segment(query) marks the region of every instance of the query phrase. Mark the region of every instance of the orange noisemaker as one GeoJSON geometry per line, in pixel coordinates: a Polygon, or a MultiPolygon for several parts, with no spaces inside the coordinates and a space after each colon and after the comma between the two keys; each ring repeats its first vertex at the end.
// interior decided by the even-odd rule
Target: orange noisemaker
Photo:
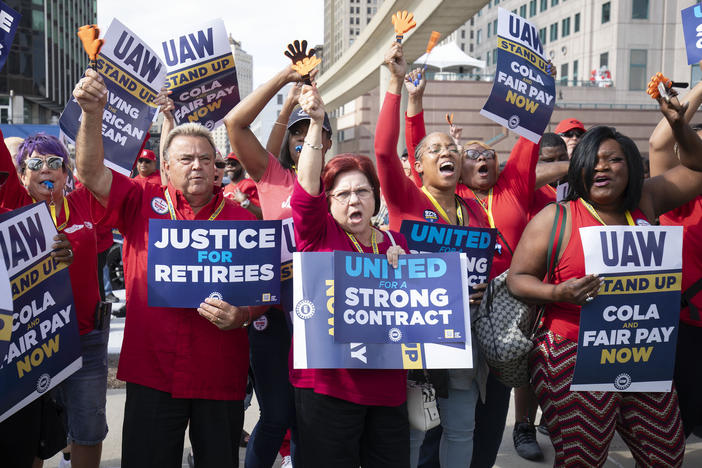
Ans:
{"type": "Polygon", "coordinates": [[[401,44],[403,35],[416,26],[413,14],[405,10],[403,11],[398,11],[391,17],[392,21],[396,35],[396,41],[401,44]]]}
{"type": "Polygon", "coordinates": [[[97,25],[84,25],[79,28],[77,32],[78,37],[80,38],[85,51],[88,55],[90,60],[90,67],[94,69],[96,68],[96,59],[104,43],[105,40],[99,39],[100,31],[97,25]]]}
{"type": "Polygon", "coordinates": [[[311,84],[310,75],[314,68],[321,63],[321,59],[315,56],[315,49],[313,48],[307,52],[307,41],[303,40],[301,43],[298,39],[287,45],[287,50],[284,51],[284,55],[291,59],[292,63],[292,68],[302,75],[304,84],[311,84]]]}

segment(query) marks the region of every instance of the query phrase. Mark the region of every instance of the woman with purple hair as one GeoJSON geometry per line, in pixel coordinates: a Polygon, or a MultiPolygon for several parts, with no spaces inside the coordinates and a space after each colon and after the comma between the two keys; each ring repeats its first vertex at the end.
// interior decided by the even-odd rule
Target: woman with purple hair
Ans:
{"type": "Polygon", "coordinates": [[[37,202],[43,202],[47,204],[58,231],[65,233],[72,246],[75,257],[69,271],[80,335],[83,367],[63,382],[57,388],[57,396],[66,409],[72,457],[77,465],[98,467],[101,455],[102,442],[107,434],[107,425],[105,413],[107,376],[107,347],[109,328],[109,312],[103,315],[98,286],[96,230],[91,218],[90,205],[91,193],[82,187],[64,196],[64,189],[68,173],[68,154],[62,143],[55,137],[42,133],[27,138],[18,149],[16,161],[20,174],[15,173],[12,159],[0,132],[0,170],[9,172],[8,180],[0,188],[0,208],[15,209],[37,202]]]}

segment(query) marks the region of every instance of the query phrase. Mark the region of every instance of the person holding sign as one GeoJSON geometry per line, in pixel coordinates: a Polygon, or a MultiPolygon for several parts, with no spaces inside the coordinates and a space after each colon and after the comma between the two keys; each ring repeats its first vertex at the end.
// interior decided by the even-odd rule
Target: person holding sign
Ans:
{"type": "MultiPolygon", "coordinates": [[[[697,358],[702,340],[702,296],[699,292],[702,285],[702,196],[698,195],[691,201],[660,216],[660,225],[682,225],[684,229],[683,239],[682,300],[678,333],[674,381],[678,395],[684,432],[687,438],[696,427],[702,425],[702,377],[697,358]]],[[[655,177],[680,164],[676,154],[676,146],[670,125],[664,117],[659,123],[649,138],[649,152],[651,176],[655,177]]],[[[685,114],[685,121],[690,121],[702,103],[702,81],[692,88],[684,100],[689,104],[685,114]]],[[[692,127],[702,138],[702,125],[697,124],[692,127]]]]}
{"type": "MultiPolygon", "coordinates": [[[[314,369],[304,371],[304,380],[295,383],[295,399],[300,441],[304,449],[302,467],[326,467],[331,459],[337,467],[407,467],[409,463],[409,428],[406,405],[406,370],[393,370],[314,369]]],[[[388,231],[382,232],[370,226],[370,219],[378,211],[380,200],[380,184],[370,159],[361,155],[344,154],[332,159],[323,169],[323,138],[324,106],[315,86],[303,86],[299,104],[311,119],[298,162],[298,178],[291,197],[296,240],[299,251],[318,251],[327,252],[338,250],[386,254],[390,265],[397,268],[399,255],[407,251],[407,243],[400,233],[388,231]]]]}
{"type": "MultiPolygon", "coordinates": [[[[416,153],[415,171],[419,173],[420,187],[411,179],[404,176],[402,164],[396,152],[399,129],[400,97],[404,81],[409,93],[407,133],[416,136],[411,126],[424,124],[410,118],[421,113],[421,95],[426,84],[424,77],[414,86],[414,80],[420,69],[406,76],[407,67],[401,44],[393,42],[385,56],[385,63],[391,73],[389,86],[379,115],[376,133],[375,148],[380,182],[389,211],[391,229],[399,229],[403,219],[477,227],[487,227],[479,207],[473,200],[465,201],[455,193],[460,173],[462,158],[459,150],[451,136],[438,132],[425,136],[416,146],[408,139],[408,150],[413,160],[416,153]]],[[[442,436],[441,463],[445,466],[463,465],[471,460],[473,449],[474,410],[482,384],[471,370],[449,370],[448,375],[435,372],[430,373],[432,379],[437,385],[439,380],[447,381],[448,392],[439,398],[444,432],[442,436]]],[[[411,464],[416,467],[423,433],[411,430],[411,464]]],[[[485,284],[476,286],[469,302],[479,303],[485,284]]]]}
{"type": "Polygon", "coordinates": [[[72,92],[83,112],[78,136],[76,164],[80,178],[93,195],[91,207],[99,223],[117,227],[124,236],[124,263],[128,301],[125,331],[117,377],[128,382],[123,431],[122,462],[126,467],[181,466],[185,430],[188,425],[195,458],[205,466],[238,466],[238,442],[243,423],[243,407],[248,367],[248,340],[245,328],[262,311],[254,307],[237,307],[213,296],[204,300],[198,309],[149,307],[147,299],[147,257],[150,219],[207,220],[254,220],[252,215],[214,189],[215,149],[210,131],[195,123],[178,126],[167,134],[162,155],[169,182],[165,187],[131,179],[105,168],[101,129],[107,91],[102,77],[89,68],[72,92]]]}
{"type": "MultiPolygon", "coordinates": [[[[297,176],[297,164],[310,124],[310,118],[302,109],[295,109],[303,77],[288,64],[271,79],[245,98],[227,114],[224,121],[233,150],[244,169],[255,183],[263,218],[268,220],[283,219],[284,240],[281,260],[291,267],[294,244],[290,199],[297,176]],[[250,129],[250,125],[272,98],[289,82],[292,86],[268,142],[268,148],[264,148],[250,129]],[[282,137],[281,129],[286,129],[282,137]]],[[[291,456],[294,465],[298,456],[298,434],[295,425],[295,408],[292,384],[300,377],[300,371],[293,369],[289,356],[291,349],[291,334],[285,315],[292,312],[292,268],[281,286],[281,307],[271,308],[265,315],[268,323],[264,334],[255,329],[249,330],[255,389],[261,412],[260,417],[247,446],[246,465],[252,467],[270,467],[274,462],[286,431],[291,428],[291,456]]],[[[330,124],[327,117],[323,126],[321,159],[332,145],[330,124]]]]}
{"type": "MultiPolygon", "coordinates": [[[[603,282],[596,275],[585,275],[584,258],[579,228],[586,226],[611,225],[647,225],[649,220],[689,201],[701,192],[702,174],[681,166],[674,167],[653,178],[644,180],[641,156],[632,140],[608,127],[594,127],[586,133],[575,149],[568,173],[569,188],[565,204],[568,222],[565,228],[555,270],[555,284],[544,283],[549,235],[557,208],[550,204],[528,224],[516,250],[507,281],[511,293],[525,302],[547,304],[542,328],[535,338],[535,347],[530,358],[530,371],[533,385],[545,418],[556,454],[555,466],[580,465],[601,466],[606,460],[610,442],[616,429],[630,448],[639,466],[681,466],[684,450],[684,440],[676,390],[668,393],[570,391],[578,345],[580,307],[597,295],[603,282]]],[[[668,102],[660,100],[661,108],[675,135],[695,135],[684,119],[684,108],[675,100],[668,102]]],[[[681,149],[691,156],[696,149],[689,138],[677,139],[681,149]]]]}
{"type": "Polygon", "coordinates": [[[68,152],[57,138],[41,133],[26,139],[18,149],[16,161],[27,188],[23,187],[4,144],[0,145],[0,171],[6,171],[10,173],[6,183],[0,189],[0,207],[13,209],[39,202],[47,203],[58,231],[65,233],[73,248],[75,259],[69,268],[82,349],[83,367],[59,385],[59,396],[67,409],[69,434],[75,459],[87,466],[99,466],[102,444],[108,430],[105,413],[107,382],[107,347],[109,332],[109,315],[100,305],[97,263],[97,242],[96,231],[90,209],[91,194],[83,187],[63,196],[68,169],[68,152]]]}

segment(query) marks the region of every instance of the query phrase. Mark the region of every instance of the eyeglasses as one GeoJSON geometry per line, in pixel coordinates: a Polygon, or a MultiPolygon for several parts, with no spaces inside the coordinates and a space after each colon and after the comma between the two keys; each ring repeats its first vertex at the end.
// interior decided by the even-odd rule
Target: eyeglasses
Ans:
{"type": "Polygon", "coordinates": [[[138,163],[144,164],[152,162],[154,162],[153,160],[146,158],[139,158],[138,161],[138,163]]]}
{"type": "Polygon", "coordinates": [[[350,202],[351,196],[354,193],[359,200],[364,200],[368,199],[373,195],[373,191],[369,188],[365,187],[362,187],[355,190],[343,191],[333,194],[329,195],[334,198],[339,202],[343,204],[347,204],[350,202]]]}
{"type": "Polygon", "coordinates": [[[215,167],[219,169],[224,169],[226,165],[226,163],[222,161],[215,161],[215,167]]]}
{"type": "Polygon", "coordinates": [[[464,154],[470,159],[473,160],[477,160],[481,156],[483,156],[485,160],[489,160],[494,159],[496,155],[494,150],[488,149],[482,151],[471,149],[467,149],[464,154]]]}
{"type": "Polygon", "coordinates": [[[563,133],[559,134],[561,137],[568,138],[579,138],[585,133],[581,130],[577,129],[573,129],[563,133]]]}
{"type": "Polygon", "coordinates": [[[33,157],[26,160],[25,164],[28,169],[32,171],[38,171],[42,168],[45,162],[49,170],[57,170],[63,167],[63,158],[56,156],[52,156],[45,159],[36,157],[33,157]]]}
{"type": "Polygon", "coordinates": [[[230,166],[234,167],[239,165],[240,163],[237,161],[239,160],[229,159],[225,162],[226,166],[230,166]]]}
{"type": "Polygon", "coordinates": [[[427,148],[427,152],[431,154],[438,154],[445,150],[453,154],[458,154],[459,152],[457,146],[455,145],[444,146],[440,145],[432,145],[427,148]]]}

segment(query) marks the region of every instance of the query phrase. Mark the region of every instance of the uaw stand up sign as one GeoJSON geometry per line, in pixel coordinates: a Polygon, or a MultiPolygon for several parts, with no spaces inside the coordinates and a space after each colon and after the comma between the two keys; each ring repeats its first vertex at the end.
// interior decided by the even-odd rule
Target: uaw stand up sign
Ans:
{"type": "Polygon", "coordinates": [[[638,226],[593,226],[580,229],[585,260],[586,273],[600,275],[604,280],[598,295],[581,308],[577,356],[571,390],[645,392],[667,392],[671,390],[680,306],[680,297],[682,258],[682,227],[638,226]]]}

